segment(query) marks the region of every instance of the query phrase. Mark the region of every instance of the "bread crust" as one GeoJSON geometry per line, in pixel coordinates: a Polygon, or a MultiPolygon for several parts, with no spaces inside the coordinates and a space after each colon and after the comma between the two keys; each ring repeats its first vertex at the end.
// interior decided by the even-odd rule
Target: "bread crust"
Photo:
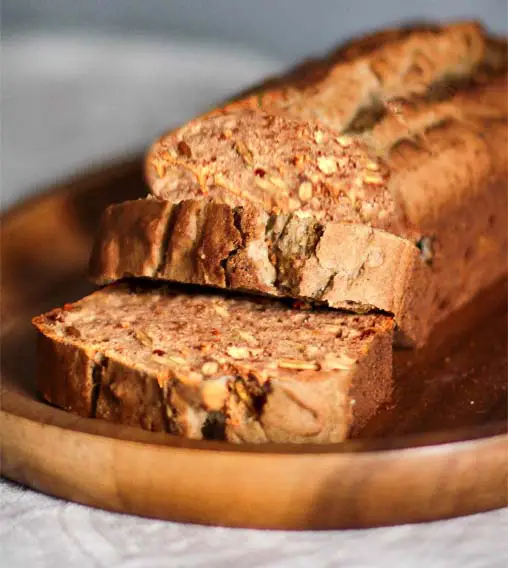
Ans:
{"type": "Polygon", "coordinates": [[[308,60],[281,76],[272,79],[234,98],[231,102],[212,110],[208,114],[249,108],[288,115],[299,119],[317,121],[337,131],[360,135],[366,133],[387,117],[394,118],[404,112],[404,102],[437,101],[451,98],[456,92],[472,86],[488,83],[496,75],[503,76],[507,71],[508,56],[506,39],[488,35],[482,25],[472,20],[441,26],[431,25],[381,31],[346,43],[322,59],[308,60]]]}

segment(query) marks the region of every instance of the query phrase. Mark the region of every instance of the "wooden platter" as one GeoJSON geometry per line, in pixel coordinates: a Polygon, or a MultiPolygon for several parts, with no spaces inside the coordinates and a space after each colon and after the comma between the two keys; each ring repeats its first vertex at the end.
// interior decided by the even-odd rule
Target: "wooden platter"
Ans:
{"type": "Polygon", "coordinates": [[[438,519],[492,509],[507,504],[508,447],[507,420],[507,282],[498,283],[442,327],[426,348],[420,352],[400,351],[395,356],[397,387],[396,404],[380,413],[369,426],[364,439],[328,446],[235,446],[217,442],[190,442],[165,434],[155,434],[100,421],[79,418],[41,402],[34,391],[35,333],[29,322],[33,315],[78,298],[93,289],[84,279],[91,238],[102,210],[108,203],[145,194],[139,159],[82,177],[18,206],[3,216],[1,229],[2,309],[2,368],[0,428],[2,475],[38,490],[95,507],[165,519],[232,526],[296,529],[363,527],[438,519]]]}

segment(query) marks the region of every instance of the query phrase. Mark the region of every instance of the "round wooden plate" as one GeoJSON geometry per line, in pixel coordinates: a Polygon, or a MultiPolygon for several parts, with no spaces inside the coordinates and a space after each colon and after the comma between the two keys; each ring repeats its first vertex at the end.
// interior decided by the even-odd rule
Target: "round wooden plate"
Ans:
{"type": "Polygon", "coordinates": [[[506,373],[507,369],[506,281],[500,283],[444,325],[423,352],[398,352],[394,360],[397,385],[396,405],[382,412],[368,427],[366,438],[332,446],[235,446],[217,442],[190,442],[165,434],[155,434],[100,421],[79,418],[39,401],[33,389],[35,333],[30,324],[31,317],[54,306],[77,299],[92,289],[85,277],[91,237],[101,212],[108,203],[144,195],[140,159],[91,174],[14,208],[2,218],[2,402],[0,431],[3,475],[44,492],[97,507],[165,519],[232,526],[298,529],[361,527],[438,519],[501,507],[507,503],[506,373]]]}

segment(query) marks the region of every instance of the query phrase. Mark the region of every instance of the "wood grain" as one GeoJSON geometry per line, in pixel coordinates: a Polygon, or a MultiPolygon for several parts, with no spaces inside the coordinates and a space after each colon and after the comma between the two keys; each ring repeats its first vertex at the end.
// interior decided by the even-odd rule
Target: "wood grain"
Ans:
{"type": "Polygon", "coordinates": [[[134,161],[83,177],[13,209],[2,218],[2,370],[0,428],[3,475],[47,493],[102,508],[160,518],[220,525],[295,529],[361,527],[437,519],[500,507],[508,503],[508,437],[506,433],[507,333],[506,282],[501,282],[443,325],[426,348],[418,352],[402,351],[395,355],[397,387],[396,404],[382,412],[367,427],[364,439],[331,446],[237,446],[216,442],[192,442],[161,433],[155,434],[96,420],[82,419],[40,402],[33,390],[35,335],[29,321],[34,314],[77,298],[93,289],[84,278],[92,235],[100,214],[105,205],[144,194],[140,161],[134,161]]]}

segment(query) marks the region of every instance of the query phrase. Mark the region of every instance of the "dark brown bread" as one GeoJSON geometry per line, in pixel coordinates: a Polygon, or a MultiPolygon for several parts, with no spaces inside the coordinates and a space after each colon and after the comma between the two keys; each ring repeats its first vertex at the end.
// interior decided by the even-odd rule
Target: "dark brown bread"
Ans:
{"type": "Polygon", "coordinates": [[[152,191],[158,198],[174,201],[212,198],[236,208],[250,202],[272,215],[300,211],[311,213],[319,221],[349,222],[386,230],[405,238],[421,249],[423,261],[428,263],[428,284],[418,312],[426,318],[421,341],[436,324],[507,272],[507,192],[508,162],[506,42],[489,38],[477,24],[465,23],[439,28],[428,27],[378,34],[339,50],[328,59],[307,64],[288,76],[270,81],[254,93],[195,120],[157,140],[146,158],[147,178],[152,191]]]}
{"type": "MultiPolygon", "coordinates": [[[[400,327],[419,344],[437,323],[507,271],[507,124],[506,43],[488,37],[477,24],[463,24],[382,32],[339,49],[326,60],[310,62],[161,138],[152,146],[146,161],[147,178],[154,198],[122,205],[107,211],[92,261],[93,276],[102,283],[123,276],[141,275],[281,295],[304,297],[362,311],[375,306],[395,314],[400,327]]],[[[392,318],[377,313],[358,315],[326,310],[298,311],[276,300],[177,292],[159,284],[149,286],[113,285],[68,307],[34,318],[40,333],[39,389],[48,401],[77,413],[197,438],[221,438],[235,442],[333,442],[357,435],[392,393],[391,362],[392,318]]]]}
{"type": "Polygon", "coordinates": [[[262,298],[224,297],[212,293],[192,294],[161,286],[140,287],[121,284],[106,288],[79,301],[35,318],[34,323],[40,331],[39,342],[38,389],[49,402],[84,416],[95,417],[152,430],[164,430],[191,438],[219,438],[234,442],[336,442],[359,434],[364,426],[392,394],[391,357],[392,319],[382,315],[361,316],[326,310],[297,310],[277,301],[262,298]]]}
{"type": "Polygon", "coordinates": [[[376,308],[393,314],[406,339],[415,341],[424,335],[422,314],[426,313],[425,305],[428,268],[421,260],[418,249],[407,240],[365,225],[348,223],[322,223],[302,212],[269,215],[262,210],[249,204],[235,207],[211,200],[188,200],[177,203],[147,199],[114,205],[107,209],[102,218],[90,261],[90,275],[95,282],[102,285],[127,277],[144,277],[227,288],[277,296],[302,299],[309,302],[362,312],[376,308]]]}

